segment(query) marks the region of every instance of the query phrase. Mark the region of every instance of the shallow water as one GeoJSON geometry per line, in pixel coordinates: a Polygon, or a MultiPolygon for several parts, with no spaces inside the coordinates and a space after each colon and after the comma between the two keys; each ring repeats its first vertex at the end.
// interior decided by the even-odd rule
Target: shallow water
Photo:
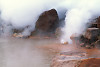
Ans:
{"type": "Polygon", "coordinates": [[[50,67],[51,59],[51,58],[53,55],[48,53],[47,55],[46,53],[43,49],[42,51],[41,48],[36,48],[39,46],[48,45],[56,42],[54,41],[56,40],[39,39],[40,40],[36,39],[32,40],[34,39],[21,39],[7,38],[0,38],[0,67],[50,67]]]}
{"type": "MultiPolygon", "coordinates": [[[[54,39],[25,39],[9,38],[0,38],[0,67],[50,67],[51,62],[52,64],[52,60],[56,55],[57,54],[59,55],[60,52],[85,52],[87,53],[87,56],[84,58],[89,58],[91,57],[96,58],[100,58],[100,49],[95,49],[97,48],[91,49],[86,49],[82,48],[77,45],[74,44],[70,45],[61,45],[58,40],[54,39]]],[[[75,60],[75,57],[71,57],[72,60],[74,58],[75,60]]],[[[81,58],[82,60],[82,57],[81,58]]]]}

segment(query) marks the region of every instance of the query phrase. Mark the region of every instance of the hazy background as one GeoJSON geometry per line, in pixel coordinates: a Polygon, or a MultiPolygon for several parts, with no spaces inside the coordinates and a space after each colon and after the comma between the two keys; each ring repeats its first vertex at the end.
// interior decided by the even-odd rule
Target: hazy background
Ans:
{"type": "Polygon", "coordinates": [[[25,29],[22,34],[28,36],[26,35],[30,35],[30,32],[34,30],[35,24],[37,20],[41,13],[43,13],[45,11],[53,8],[57,10],[60,20],[63,17],[65,17],[65,21],[64,19],[65,24],[64,28],[62,28],[63,33],[62,31],[61,41],[62,43],[68,41],[70,43],[71,43],[70,36],[75,33],[79,34],[83,33],[83,32],[86,28],[86,24],[90,22],[90,20],[91,20],[99,16],[100,16],[100,8],[99,6],[100,0],[87,0],[89,1],[85,0],[60,0],[62,1],[56,0],[41,0],[43,1],[39,0],[0,0],[1,19],[4,21],[1,21],[3,28],[4,26],[3,30],[6,31],[3,33],[10,33],[12,28],[16,28],[18,29],[27,27],[25,26],[30,26],[30,27],[25,29]],[[66,13],[65,15],[65,13],[63,14],[64,10],[66,13]],[[65,16],[66,14],[66,18],[65,16]]]}

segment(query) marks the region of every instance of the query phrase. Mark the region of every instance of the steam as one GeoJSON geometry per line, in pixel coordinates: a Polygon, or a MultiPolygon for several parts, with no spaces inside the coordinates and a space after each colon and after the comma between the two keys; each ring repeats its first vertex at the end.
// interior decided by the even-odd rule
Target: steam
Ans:
{"type": "Polygon", "coordinates": [[[71,41],[70,37],[74,34],[75,34],[79,35],[83,33],[86,27],[86,23],[88,23],[90,18],[91,18],[91,14],[86,11],[75,9],[70,9],[72,10],[68,11],[67,15],[66,13],[65,23],[66,21],[65,26],[62,30],[64,31],[64,34],[63,38],[64,40],[68,40],[69,43],[71,43],[71,41]],[[88,15],[86,16],[83,15],[88,15]]]}
{"type": "Polygon", "coordinates": [[[43,13],[43,12],[53,8],[56,9],[60,18],[64,18],[63,17],[60,13],[65,12],[66,10],[65,25],[63,29],[62,28],[63,33],[61,37],[61,41],[62,43],[68,41],[70,44],[71,42],[71,38],[70,40],[71,35],[75,34],[79,34],[79,35],[83,33],[83,30],[84,32],[87,26],[85,25],[91,21],[89,20],[93,20],[92,19],[97,17],[100,16],[100,10],[99,5],[100,1],[98,0],[87,0],[89,1],[85,0],[64,0],[60,1],[56,0],[41,0],[43,1],[39,0],[0,0],[0,4],[1,18],[6,25],[9,26],[10,23],[12,27],[11,29],[14,28],[18,29],[22,28],[26,29],[21,33],[26,36],[30,35],[30,32],[34,30],[35,26],[35,24],[37,20],[41,13],[43,13]],[[26,28],[27,26],[31,26],[27,28],[26,28]]]}
{"type": "MultiPolygon", "coordinates": [[[[51,9],[53,6],[54,4],[56,7],[57,1],[58,0],[53,1],[53,2],[49,0],[48,1],[46,0],[41,0],[43,1],[39,0],[0,0],[0,6],[1,14],[1,18],[5,23],[7,25],[11,24],[12,27],[16,29],[24,28],[26,29],[27,30],[24,30],[22,34],[25,35],[30,35],[30,32],[34,30],[35,26],[35,23],[40,15],[42,13],[47,10],[51,9]],[[25,28],[25,27],[29,26],[31,27],[27,29],[28,28],[25,28]]],[[[1,24],[1,20],[0,22],[1,24]]]]}
{"type": "Polygon", "coordinates": [[[11,38],[7,39],[8,38],[4,39],[6,38],[0,38],[0,44],[1,42],[0,47],[0,67],[49,67],[49,64],[48,57],[45,56],[43,51],[40,50],[42,49],[37,48],[37,45],[41,45],[42,42],[44,44],[45,43],[44,39],[43,41],[35,40],[31,40],[17,39],[9,39],[11,38]]]}
{"type": "Polygon", "coordinates": [[[97,17],[100,16],[100,12],[99,14],[100,10],[99,5],[100,1],[98,0],[87,0],[89,1],[85,0],[66,0],[66,1],[68,8],[68,12],[66,12],[65,25],[65,27],[61,30],[63,31],[63,35],[61,41],[63,43],[67,41],[68,43],[72,43],[72,40],[69,38],[74,34],[78,34],[78,35],[82,34],[85,30],[87,26],[87,23],[89,23],[91,19],[92,21],[92,19],[97,17]]]}

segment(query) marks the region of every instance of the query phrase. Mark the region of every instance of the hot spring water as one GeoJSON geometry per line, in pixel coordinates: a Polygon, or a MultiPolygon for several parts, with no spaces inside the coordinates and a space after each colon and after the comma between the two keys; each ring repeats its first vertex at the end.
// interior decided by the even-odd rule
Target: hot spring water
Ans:
{"type": "Polygon", "coordinates": [[[40,40],[25,39],[19,39],[7,38],[9,39],[4,38],[0,38],[0,67],[50,67],[50,63],[49,59],[50,60],[47,55],[45,55],[43,51],[42,52],[39,48],[35,47],[41,45],[46,45],[47,43],[51,43],[54,41],[50,42],[52,41],[40,40]]]}

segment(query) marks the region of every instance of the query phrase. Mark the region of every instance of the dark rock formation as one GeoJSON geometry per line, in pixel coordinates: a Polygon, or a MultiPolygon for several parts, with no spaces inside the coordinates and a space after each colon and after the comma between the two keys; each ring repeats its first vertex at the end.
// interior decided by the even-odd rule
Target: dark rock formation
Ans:
{"type": "Polygon", "coordinates": [[[13,33],[23,33],[21,32],[25,29],[13,29],[13,33]]]}
{"type": "Polygon", "coordinates": [[[100,28],[100,15],[97,19],[97,24],[98,22],[97,27],[100,28]]]}
{"type": "MultiPolygon", "coordinates": [[[[35,30],[36,33],[44,34],[45,32],[45,34],[48,33],[54,33],[56,29],[57,28],[59,23],[58,20],[59,20],[57,12],[55,9],[50,9],[52,10],[46,11],[40,15],[40,16],[36,23],[35,30]]],[[[33,31],[33,33],[34,33],[34,32],[33,31]]]]}
{"type": "Polygon", "coordinates": [[[89,27],[89,29],[88,27],[85,33],[85,34],[80,37],[81,46],[88,47],[86,48],[91,48],[92,45],[92,47],[95,46],[97,47],[98,46],[97,41],[99,44],[100,38],[100,16],[97,18],[93,20],[95,21],[92,21],[91,25],[90,23],[86,25],[90,26],[89,27]]]}
{"type": "Polygon", "coordinates": [[[96,48],[99,48],[100,50],[100,40],[97,40],[95,43],[96,48]]]}
{"type": "Polygon", "coordinates": [[[85,33],[85,34],[80,37],[80,42],[83,44],[81,45],[82,47],[91,48],[95,46],[95,42],[100,39],[98,38],[100,33],[100,29],[98,28],[88,28],[85,33]]]}
{"type": "Polygon", "coordinates": [[[97,40],[99,35],[99,28],[88,28],[85,33],[84,37],[86,37],[86,38],[91,40],[92,42],[97,40]]]}
{"type": "Polygon", "coordinates": [[[100,15],[99,17],[94,19],[91,21],[90,22],[92,23],[89,23],[86,25],[90,27],[88,28],[99,28],[100,30],[100,15]]]}

